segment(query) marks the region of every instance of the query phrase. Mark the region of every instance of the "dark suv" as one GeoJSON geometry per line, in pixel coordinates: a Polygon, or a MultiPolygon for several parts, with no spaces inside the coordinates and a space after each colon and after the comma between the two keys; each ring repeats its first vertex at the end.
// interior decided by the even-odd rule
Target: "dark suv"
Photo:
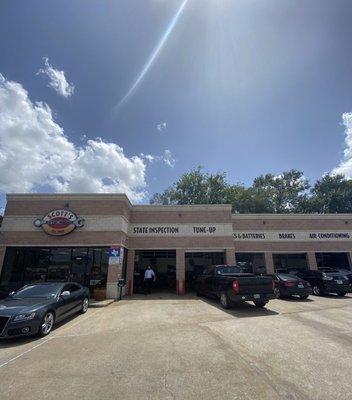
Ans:
{"type": "Polygon", "coordinates": [[[349,280],[338,271],[332,270],[328,272],[313,270],[307,270],[296,273],[296,275],[301,278],[307,281],[311,284],[312,288],[313,294],[318,296],[323,294],[330,293],[335,293],[341,296],[345,296],[349,289],[349,280]]]}

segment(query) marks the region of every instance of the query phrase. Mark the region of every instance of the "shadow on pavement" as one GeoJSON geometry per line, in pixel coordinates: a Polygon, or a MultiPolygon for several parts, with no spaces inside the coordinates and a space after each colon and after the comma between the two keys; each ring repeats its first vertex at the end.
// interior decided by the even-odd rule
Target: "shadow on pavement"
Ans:
{"type": "Polygon", "coordinates": [[[279,313],[270,309],[271,308],[265,308],[270,306],[270,302],[263,308],[258,308],[253,304],[249,302],[240,303],[235,305],[230,309],[226,309],[222,308],[218,301],[216,299],[212,299],[203,297],[199,297],[198,299],[234,317],[239,318],[245,318],[263,316],[268,316],[279,315],[279,313]]]}
{"type": "Polygon", "coordinates": [[[314,296],[312,296],[306,299],[301,299],[300,297],[296,296],[293,296],[289,297],[281,297],[278,299],[276,300],[294,302],[301,303],[305,303],[314,302],[314,296]]]}
{"type": "MultiPolygon", "coordinates": [[[[0,339],[0,349],[3,348],[10,348],[22,345],[30,342],[34,343],[38,341],[44,337],[39,337],[39,336],[35,334],[31,336],[20,337],[10,338],[6,338],[0,339]]],[[[75,314],[62,321],[58,322],[60,323],[55,324],[50,334],[44,338],[50,338],[52,334],[53,335],[55,334],[55,330],[73,320],[78,316],[81,314],[75,314]]]]}

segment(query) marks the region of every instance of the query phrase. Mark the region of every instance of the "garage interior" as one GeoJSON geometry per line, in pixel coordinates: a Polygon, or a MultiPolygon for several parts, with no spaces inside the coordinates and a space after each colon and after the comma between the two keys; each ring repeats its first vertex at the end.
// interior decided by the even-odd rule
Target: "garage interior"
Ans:
{"type": "Polygon", "coordinates": [[[316,253],[316,257],[318,269],[331,268],[335,268],[350,269],[350,266],[348,258],[348,254],[345,252],[331,252],[329,253],[316,253]]]}
{"type": "Polygon", "coordinates": [[[148,266],[152,268],[156,276],[156,280],[154,283],[154,290],[163,292],[167,291],[174,292],[176,291],[176,250],[137,250],[135,253],[134,280],[134,293],[145,293],[144,274],[148,266]]]}
{"type": "Polygon", "coordinates": [[[194,251],[185,253],[185,287],[187,292],[191,292],[195,290],[195,281],[197,277],[202,274],[204,268],[212,265],[221,264],[225,264],[225,252],[221,250],[217,251],[194,251]]]}
{"type": "Polygon", "coordinates": [[[305,270],[309,268],[308,266],[307,253],[280,253],[278,254],[273,254],[273,258],[274,268],[275,272],[280,273],[287,273],[296,272],[301,270],[305,270]]]}

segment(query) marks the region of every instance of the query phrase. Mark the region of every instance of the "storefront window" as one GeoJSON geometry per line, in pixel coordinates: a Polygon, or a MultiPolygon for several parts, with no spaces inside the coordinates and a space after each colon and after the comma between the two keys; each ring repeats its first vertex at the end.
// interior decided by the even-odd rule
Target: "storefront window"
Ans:
{"type": "Polygon", "coordinates": [[[105,287],[106,285],[108,268],[108,248],[89,248],[85,247],[69,248],[31,248],[7,248],[1,275],[0,287],[7,291],[15,289],[32,282],[45,281],[73,281],[87,286],[91,285],[105,287]]]}
{"type": "Polygon", "coordinates": [[[108,267],[108,249],[104,248],[90,248],[88,252],[88,269],[90,272],[90,280],[89,285],[95,287],[99,287],[106,286],[107,273],[108,267]]]}
{"type": "Polygon", "coordinates": [[[306,253],[295,253],[291,254],[273,254],[273,259],[275,272],[289,273],[308,269],[308,266],[306,253]]]}
{"type": "Polygon", "coordinates": [[[1,285],[4,289],[9,290],[15,289],[22,285],[23,280],[24,266],[24,249],[8,248],[6,251],[1,277],[1,285]]]}
{"type": "Polygon", "coordinates": [[[72,251],[71,277],[71,281],[78,282],[83,283],[81,284],[89,285],[89,282],[87,282],[87,276],[89,273],[87,266],[88,258],[88,248],[73,248],[72,251]]]}
{"type": "Polygon", "coordinates": [[[49,262],[47,281],[69,281],[70,277],[71,261],[71,249],[65,248],[58,248],[56,249],[51,249],[50,264],[49,262]]]}
{"type": "Polygon", "coordinates": [[[48,272],[48,268],[50,255],[50,249],[25,249],[24,268],[24,277],[23,282],[24,284],[32,282],[41,281],[46,281],[48,272]]]}
{"type": "Polygon", "coordinates": [[[265,262],[265,258],[264,253],[236,253],[236,264],[241,267],[245,268],[245,271],[250,273],[261,274],[266,272],[265,262]]]}

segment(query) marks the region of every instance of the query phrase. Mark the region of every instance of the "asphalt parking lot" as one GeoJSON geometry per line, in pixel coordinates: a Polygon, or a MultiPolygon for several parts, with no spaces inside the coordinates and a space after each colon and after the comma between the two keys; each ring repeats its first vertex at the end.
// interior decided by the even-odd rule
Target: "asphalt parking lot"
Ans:
{"type": "Polygon", "coordinates": [[[149,297],[139,296],[113,304],[104,308],[90,309],[87,314],[78,316],[59,326],[47,338],[5,341],[0,342],[0,395],[2,400],[19,398],[32,399],[183,399],[277,399],[284,400],[307,399],[352,399],[352,297],[312,297],[309,301],[293,300],[273,300],[264,311],[248,304],[224,312],[214,301],[189,296],[153,295],[149,297]]]}

